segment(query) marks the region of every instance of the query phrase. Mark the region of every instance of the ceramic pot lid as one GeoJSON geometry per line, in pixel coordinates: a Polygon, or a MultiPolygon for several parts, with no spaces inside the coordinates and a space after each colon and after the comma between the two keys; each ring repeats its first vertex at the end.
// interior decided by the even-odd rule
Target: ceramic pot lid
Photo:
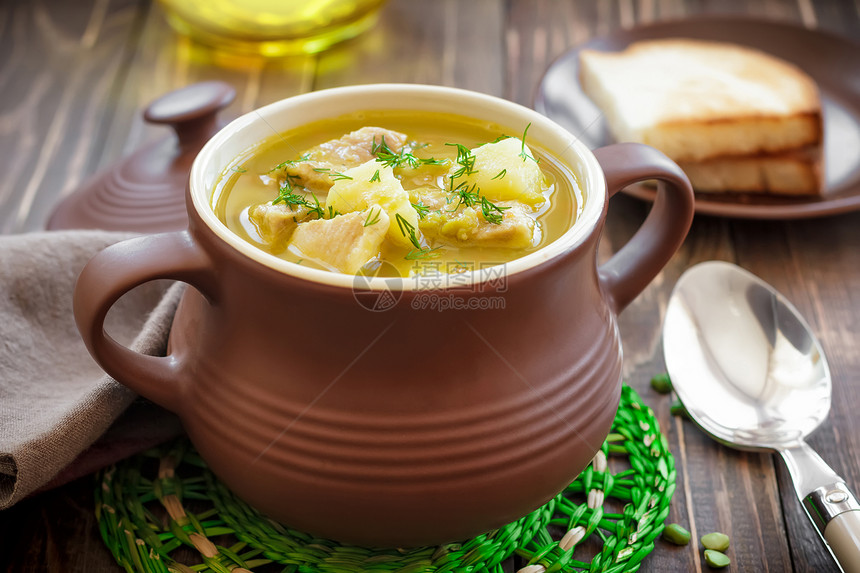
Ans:
{"type": "Polygon", "coordinates": [[[58,204],[46,225],[48,230],[71,229],[97,229],[153,233],[185,229],[187,225],[185,191],[188,175],[193,161],[200,149],[219,129],[217,114],[235,99],[235,89],[219,80],[194,84],[171,92],[152,102],[145,110],[143,118],[150,123],[171,125],[175,134],[147,145],[84,183],[81,187],[58,204]]]}

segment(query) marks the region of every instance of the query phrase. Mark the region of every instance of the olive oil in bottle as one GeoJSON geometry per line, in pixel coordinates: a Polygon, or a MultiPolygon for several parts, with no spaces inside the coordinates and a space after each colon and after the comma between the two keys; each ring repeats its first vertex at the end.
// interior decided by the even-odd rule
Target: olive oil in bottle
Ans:
{"type": "Polygon", "coordinates": [[[179,32],[201,43],[217,49],[240,54],[253,54],[276,57],[291,54],[319,52],[338,42],[360,34],[375,23],[378,10],[385,0],[160,0],[170,25],[179,32]]]}

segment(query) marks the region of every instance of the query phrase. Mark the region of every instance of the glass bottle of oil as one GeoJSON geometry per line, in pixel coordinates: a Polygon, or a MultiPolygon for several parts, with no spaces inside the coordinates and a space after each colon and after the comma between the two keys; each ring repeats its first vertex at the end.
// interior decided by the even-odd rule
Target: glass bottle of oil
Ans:
{"type": "Polygon", "coordinates": [[[228,52],[272,56],[319,52],[338,42],[356,36],[374,24],[380,7],[386,0],[159,0],[173,29],[205,45],[228,52]]]}

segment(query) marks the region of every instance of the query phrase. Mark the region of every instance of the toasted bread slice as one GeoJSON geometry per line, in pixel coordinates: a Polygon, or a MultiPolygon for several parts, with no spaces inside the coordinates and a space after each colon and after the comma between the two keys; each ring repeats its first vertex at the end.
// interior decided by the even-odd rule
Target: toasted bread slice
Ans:
{"type": "Polygon", "coordinates": [[[819,193],[822,188],[822,172],[819,148],[812,147],[801,150],[754,156],[726,156],[698,162],[679,162],[679,166],[683,169],[690,179],[693,186],[698,192],[753,192],[789,195],[807,195],[819,193]]]}
{"type": "Polygon", "coordinates": [[[724,156],[754,156],[819,145],[822,139],[822,123],[818,91],[814,81],[794,65],[759,51],[732,44],[685,39],[664,39],[633,43],[623,51],[612,53],[584,50],[580,56],[580,80],[585,92],[604,112],[613,136],[619,141],[635,141],[655,146],[677,162],[696,162],[724,156]]]}

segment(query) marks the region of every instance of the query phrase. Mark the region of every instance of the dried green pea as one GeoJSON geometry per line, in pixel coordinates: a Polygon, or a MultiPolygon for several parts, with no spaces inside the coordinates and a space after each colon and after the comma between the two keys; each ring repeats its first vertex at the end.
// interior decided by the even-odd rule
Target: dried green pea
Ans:
{"type": "Polygon", "coordinates": [[[714,532],[702,536],[701,541],[704,548],[721,552],[725,552],[729,548],[730,542],[730,538],[725,534],[718,532],[714,532]]]}
{"type": "Polygon", "coordinates": [[[707,549],[704,553],[705,561],[711,568],[724,568],[730,564],[730,559],[724,554],[715,550],[707,549]]]}
{"type": "Polygon", "coordinates": [[[659,393],[663,394],[667,394],[672,391],[672,384],[668,374],[665,373],[654,376],[651,380],[650,383],[653,389],[659,393]]]}
{"type": "Polygon", "coordinates": [[[678,524],[674,523],[665,527],[662,535],[667,540],[676,545],[686,545],[690,542],[691,538],[690,532],[678,524]]]}
{"type": "Polygon", "coordinates": [[[670,414],[677,416],[688,416],[686,409],[683,405],[679,400],[675,400],[670,407],[670,414]]]}

